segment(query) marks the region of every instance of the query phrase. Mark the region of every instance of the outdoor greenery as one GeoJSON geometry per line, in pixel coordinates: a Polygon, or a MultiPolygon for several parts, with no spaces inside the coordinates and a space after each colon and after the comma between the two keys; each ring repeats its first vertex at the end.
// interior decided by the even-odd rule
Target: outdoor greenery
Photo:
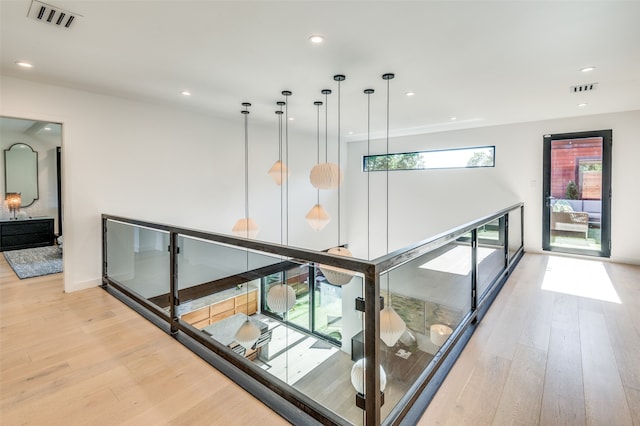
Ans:
{"type": "Polygon", "coordinates": [[[473,155],[469,160],[467,164],[468,167],[489,167],[493,166],[493,160],[492,156],[485,151],[476,151],[473,155]]]}
{"type": "Polygon", "coordinates": [[[365,158],[365,171],[402,170],[420,169],[424,167],[424,161],[419,153],[407,153],[369,156],[365,158]]]}
{"type": "Polygon", "coordinates": [[[576,184],[573,180],[570,180],[568,184],[567,183],[565,198],[568,199],[575,199],[573,200],[579,199],[579,193],[578,188],[576,184]]]}
{"type": "Polygon", "coordinates": [[[602,171],[602,163],[600,162],[589,162],[587,163],[581,163],[580,166],[579,170],[582,172],[589,171],[602,171]]]}

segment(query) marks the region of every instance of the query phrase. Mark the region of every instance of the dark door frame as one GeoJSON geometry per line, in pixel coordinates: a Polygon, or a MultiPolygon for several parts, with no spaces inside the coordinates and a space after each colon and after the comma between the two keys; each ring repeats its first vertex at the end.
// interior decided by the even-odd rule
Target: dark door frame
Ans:
{"type": "Polygon", "coordinates": [[[612,129],[604,130],[544,135],[543,162],[543,168],[542,233],[542,250],[582,255],[586,255],[610,258],[611,248],[611,180],[612,158],[612,129]],[[550,218],[551,182],[551,140],[596,138],[601,137],[603,142],[602,161],[602,189],[601,200],[602,204],[601,223],[601,250],[577,249],[554,247],[550,243],[550,218]]]}

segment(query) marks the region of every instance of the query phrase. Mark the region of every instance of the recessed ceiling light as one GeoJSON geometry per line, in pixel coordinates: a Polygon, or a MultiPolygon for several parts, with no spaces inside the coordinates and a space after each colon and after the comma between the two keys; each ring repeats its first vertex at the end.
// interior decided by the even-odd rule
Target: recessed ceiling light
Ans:
{"type": "Polygon", "coordinates": [[[181,95],[186,96],[190,96],[193,94],[189,91],[185,91],[187,90],[183,91],[182,90],[181,95]]]}
{"type": "Polygon", "coordinates": [[[457,120],[457,117],[450,117],[450,120],[453,121],[457,120]]]}
{"type": "Polygon", "coordinates": [[[320,35],[313,35],[309,37],[309,40],[311,43],[318,44],[322,43],[324,41],[324,37],[320,35]]]}
{"type": "Polygon", "coordinates": [[[590,72],[596,69],[594,68],[596,67],[586,67],[579,70],[584,73],[590,72]]]}
{"type": "Polygon", "coordinates": [[[415,95],[415,92],[406,92],[405,95],[410,97],[415,95]]]}
{"type": "Polygon", "coordinates": [[[21,61],[16,61],[15,64],[21,67],[28,68],[32,68],[33,66],[33,65],[27,62],[21,61]]]}
{"type": "Polygon", "coordinates": [[[294,121],[294,117],[289,117],[288,120],[290,121],[294,121]]]}
{"type": "Polygon", "coordinates": [[[577,105],[578,107],[583,108],[581,107],[586,107],[587,105],[587,103],[581,103],[577,105]]]}

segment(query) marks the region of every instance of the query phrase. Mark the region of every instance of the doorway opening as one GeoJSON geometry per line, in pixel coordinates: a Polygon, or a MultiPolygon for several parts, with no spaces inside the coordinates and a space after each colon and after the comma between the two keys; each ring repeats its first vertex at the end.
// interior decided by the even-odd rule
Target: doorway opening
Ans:
{"type": "Polygon", "coordinates": [[[611,248],[610,238],[611,212],[611,160],[612,130],[607,130],[549,135],[544,135],[543,204],[543,250],[602,257],[609,257],[611,248]]]}

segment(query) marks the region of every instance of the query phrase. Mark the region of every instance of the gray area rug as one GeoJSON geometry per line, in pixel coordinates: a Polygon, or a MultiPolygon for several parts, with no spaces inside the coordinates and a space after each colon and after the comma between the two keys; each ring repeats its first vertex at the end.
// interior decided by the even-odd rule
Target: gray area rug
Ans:
{"type": "Polygon", "coordinates": [[[62,272],[62,250],[57,246],[44,247],[9,251],[3,252],[6,259],[9,264],[20,279],[58,273],[62,272]]]}

